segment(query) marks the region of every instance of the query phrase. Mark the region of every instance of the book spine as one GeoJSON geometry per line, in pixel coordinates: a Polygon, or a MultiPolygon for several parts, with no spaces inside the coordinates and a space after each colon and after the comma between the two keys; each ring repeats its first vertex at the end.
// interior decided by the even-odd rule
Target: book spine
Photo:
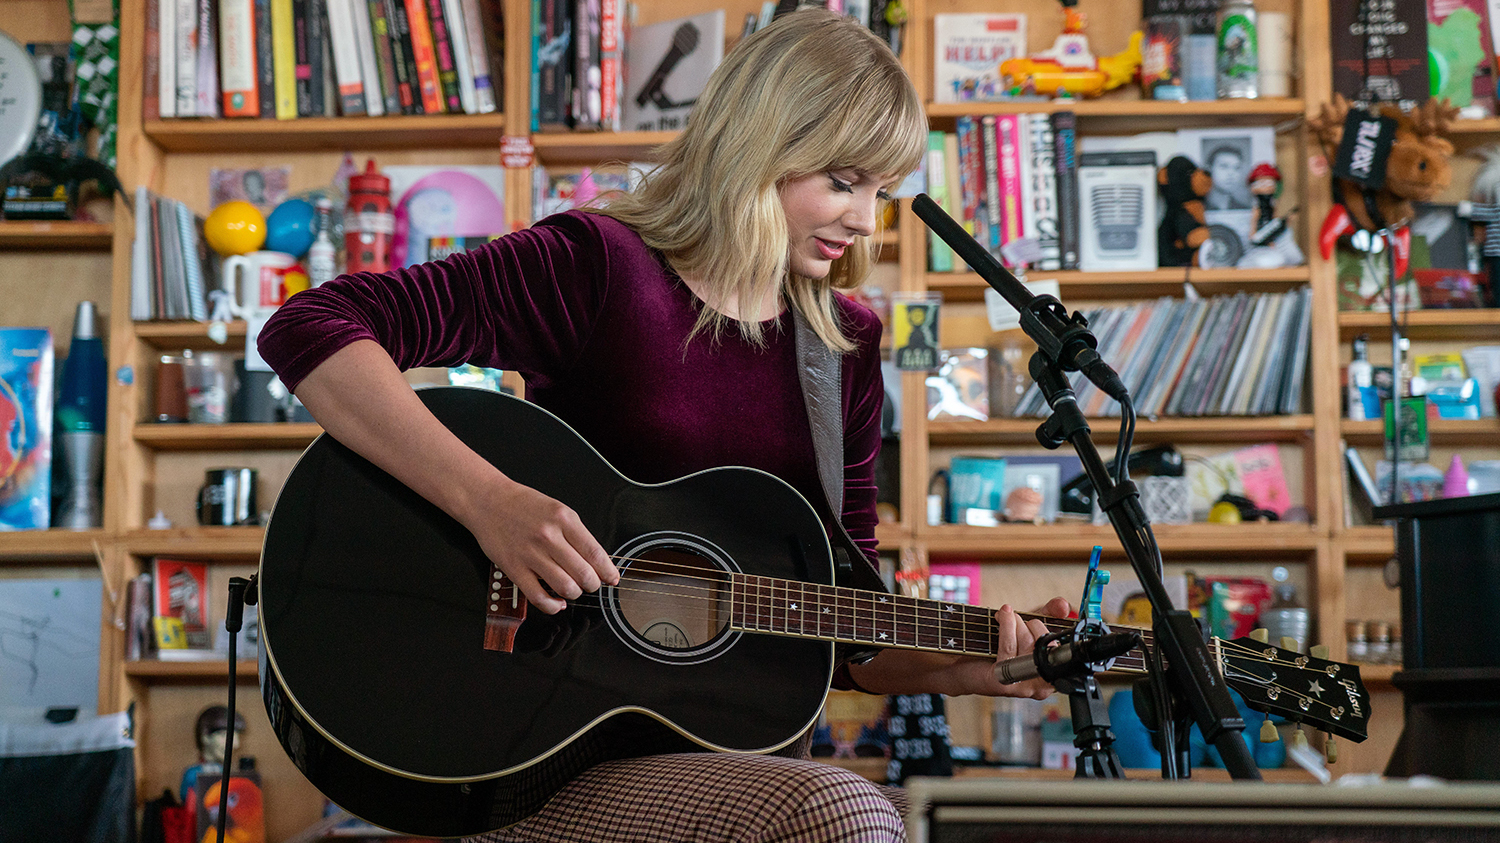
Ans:
{"type": "Polygon", "coordinates": [[[960,206],[960,221],[970,235],[979,236],[982,189],[982,167],[975,118],[964,116],[956,120],[956,131],[958,142],[960,206]]]}
{"type": "Polygon", "coordinates": [[[257,84],[257,115],[262,118],[274,118],[276,114],[276,81],[274,59],[271,0],[253,0],[254,31],[257,84]]]}
{"type": "Polygon", "coordinates": [[[1024,220],[1022,180],[1020,166],[1019,120],[1016,115],[1000,115],[997,119],[997,144],[1001,234],[1000,245],[1002,249],[1024,236],[1024,220]]]}
{"type": "Polygon", "coordinates": [[[574,32],[573,101],[572,109],[574,130],[599,130],[602,126],[600,76],[602,72],[599,61],[599,40],[601,12],[599,0],[575,0],[574,32]]]}
{"type": "Polygon", "coordinates": [[[254,117],[259,115],[258,72],[255,49],[254,8],[253,0],[219,0],[219,43],[222,96],[222,114],[226,117],[254,117]]]}
{"type": "Polygon", "coordinates": [[[352,24],[365,110],[369,116],[382,116],[385,112],[385,103],[381,83],[382,77],[377,54],[377,45],[371,26],[368,5],[364,0],[341,0],[345,5],[352,24]]]}
{"type": "Polygon", "coordinates": [[[1059,247],[1058,224],[1057,182],[1055,140],[1050,115],[1038,113],[1029,116],[1029,140],[1031,161],[1030,174],[1032,190],[1030,214],[1040,255],[1037,264],[1038,270],[1051,271],[1061,270],[1061,252],[1059,247]]]}
{"type": "Polygon", "coordinates": [[[296,27],[293,12],[293,0],[270,0],[272,23],[275,88],[275,115],[277,119],[295,119],[298,115],[298,105],[296,27]]]}
{"type": "Polygon", "coordinates": [[[1073,112],[1055,112],[1051,117],[1055,146],[1056,193],[1058,212],[1058,235],[1061,269],[1067,271],[1077,270],[1079,266],[1081,239],[1077,180],[1076,139],[1076,118],[1073,112]]]}
{"type": "Polygon", "coordinates": [[[175,58],[175,79],[176,116],[183,117],[196,116],[197,90],[197,0],[175,0],[176,17],[174,54],[175,58]]]}
{"type": "Polygon", "coordinates": [[[312,93],[313,81],[308,34],[308,9],[310,0],[291,0],[293,28],[294,83],[296,91],[297,116],[302,117],[312,116],[312,93]]]}
{"type": "MultiPolygon", "coordinates": [[[[477,0],[480,14],[484,56],[488,67],[489,86],[494,104],[494,110],[501,111],[503,103],[503,85],[505,58],[505,20],[502,0],[477,0]]],[[[476,77],[476,88],[480,85],[476,77]]]]}
{"type": "Polygon", "coordinates": [[[425,5],[433,48],[434,63],[437,69],[438,86],[446,112],[462,114],[463,110],[452,28],[442,0],[426,0],[425,5]]]}
{"type": "Polygon", "coordinates": [[[1001,220],[1002,208],[1000,189],[999,156],[999,142],[996,116],[987,115],[981,118],[979,134],[983,152],[984,196],[983,210],[985,222],[986,240],[981,242],[996,259],[1000,259],[1002,224],[1001,220]]]}
{"type": "Polygon", "coordinates": [[[545,33],[545,26],[543,18],[543,0],[531,0],[530,37],[530,117],[531,129],[533,133],[540,131],[542,110],[540,98],[542,74],[540,64],[542,54],[541,47],[545,33]]]}
{"type": "Polygon", "coordinates": [[[374,55],[378,69],[380,84],[385,112],[394,115],[403,113],[401,93],[397,83],[395,50],[391,28],[384,0],[367,0],[366,4],[374,55]]]}
{"type": "Polygon", "coordinates": [[[445,109],[434,51],[432,34],[424,0],[401,0],[405,8],[416,73],[417,88],[424,113],[433,114],[444,113],[445,109]]]}
{"type": "Polygon", "coordinates": [[[539,79],[537,120],[541,130],[566,130],[569,126],[569,118],[571,47],[570,0],[540,0],[541,43],[547,49],[540,51],[533,71],[539,79]]]}
{"type": "Polygon", "coordinates": [[[198,34],[196,57],[196,89],[194,109],[196,116],[215,118],[220,117],[220,86],[218,62],[218,0],[198,0],[197,13],[198,22],[197,27],[198,34]]]}
{"type": "Polygon", "coordinates": [[[331,50],[338,97],[339,112],[346,116],[361,116],[366,114],[365,92],[358,41],[351,0],[326,0],[328,38],[331,50]]]}
{"type": "Polygon", "coordinates": [[[149,226],[149,210],[150,200],[147,187],[137,186],[134,191],[133,240],[131,257],[132,261],[130,312],[131,319],[135,321],[146,321],[153,318],[153,304],[151,276],[151,240],[149,226]]]}
{"type": "Polygon", "coordinates": [[[600,91],[602,128],[607,131],[620,131],[622,114],[623,71],[622,64],[623,32],[623,17],[621,13],[621,0],[600,0],[600,91]]]}
{"type": "Polygon", "coordinates": [[[416,70],[415,57],[405,3],[401,0],[383,0],[386,6],[387,17],[392,28],[392,43],[403,114],[421,114],[423,110],[416,70]]]}
{"type": "Polygon", "coordinates": [[[306,22],[306,40],[308,55],[309,90],[311,94],[310,116],[325,116],[328,112],[328,103],[326,98],[324,81],[329,69],[324,58],[327,46],[326,0],[306,0],[307,17],[306,22]]]}
{"type": "Polygon", "coordinates": [[[478,0],[452,0],[458,8],[458,14],[462,20],[464,64],[460,78],[461,84],[467,78],[467,90],[470,101],[466,108],[470,113],[481,114],[495,111],[496,107],[483,31],[483,19],[478,0]]]}
{"type": "Polygon", "coordinates": [[[163,78],[161,60],[162,53],[160,20],[162,0],[146,0],[145,11],[145,37],[143,59],[142,120],[147,121],[154,120],[168,115],[162,113],[163,103],[162,88],[165,83],[163,78]]]}
{"type": "MultiPolygon", "coordinates": [[[[942,209],[951,213],[950,195],[946,180],[946,171],[944,133],[938,130],[930,130],[928,134],[927,159],[926,163],[927,191],[931,199],[942,209]]],[[[929,257],[929,270],[933,272],[951,272],[953,268],[953,252],[935,232],[928,231],[929,257]]]]}

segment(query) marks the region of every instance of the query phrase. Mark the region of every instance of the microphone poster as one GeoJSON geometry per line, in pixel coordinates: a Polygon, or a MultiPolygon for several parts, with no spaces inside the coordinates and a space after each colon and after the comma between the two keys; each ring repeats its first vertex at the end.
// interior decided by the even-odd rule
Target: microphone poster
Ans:
{"type": "Polygon", "coordinates": [[[724,9],[632,28],[626,48],[626,93],[623,104],[623,123],[625,131],[677,131],[685,128],[687,115],[706,85],[709,76],[723,59],[725,22],[724,9]]]}

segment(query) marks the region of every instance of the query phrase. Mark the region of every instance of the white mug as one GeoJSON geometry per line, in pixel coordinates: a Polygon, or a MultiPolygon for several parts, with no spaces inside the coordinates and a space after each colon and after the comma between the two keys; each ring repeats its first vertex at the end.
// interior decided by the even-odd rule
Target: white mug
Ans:
{"type": "Polygon", "coordinates": [[[241,255],[233,255],[224,260],[222,285],[229,298],[229,308],[232,315],[243,319],[255,314],[273,311],[283,303],[287,295],[286,284],[288,271],[299,265],[294,255],[275,251],[256,251],[241,255]]]}

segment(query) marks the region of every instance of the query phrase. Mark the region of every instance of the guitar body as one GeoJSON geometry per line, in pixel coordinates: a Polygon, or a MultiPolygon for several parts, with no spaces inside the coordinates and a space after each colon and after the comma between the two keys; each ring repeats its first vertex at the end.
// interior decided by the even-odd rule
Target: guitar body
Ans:
{"type": "Polygon", "coordinates": [[[722,584],[733,573],[833,585],[829,545],[817,513],[791,486],[764,472],[740,468],[713,469],[660,485],[641,485],[622,476],[563,422],[538,407],[494,392],[451,387],[420,391],[421,399],[458,437],[512,478],[569,504],[621,567],[636,566],[636,587],[607,587],[552,617],[531,609],[508,653],[483,648],[492,566],[465,527],[326,434],[309,446],[281,490],[268,526],[259,573],[262,691],[271,722],[284,749],[309,780],[338,805],[377,825],[420,836],[470,836],[526,819],[583,769],[606,759],[689,749],[766,752],[785,747],[815,722],[834,667],[833,643],[805,638],[742,634],[731,629],[722,584]],[[659,599],[649,586],[654,580],[703,595],[692,601],[659,599]]]}

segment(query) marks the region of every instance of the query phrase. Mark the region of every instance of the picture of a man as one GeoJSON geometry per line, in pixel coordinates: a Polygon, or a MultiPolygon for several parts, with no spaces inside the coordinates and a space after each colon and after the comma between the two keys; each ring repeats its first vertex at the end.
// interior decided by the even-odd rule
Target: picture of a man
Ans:
{"type": "Polygon", "coordinates": [[[1213,187],[1205,199],[1205,207],[1210,210],[1231,210],[1250,209],[1252,205],[1246,178],[1248,170],[1248,139],[1232,139],[1218,138],[1204,141],[1203,156],[1205,166],[1213,180],[1213,187]]]}

